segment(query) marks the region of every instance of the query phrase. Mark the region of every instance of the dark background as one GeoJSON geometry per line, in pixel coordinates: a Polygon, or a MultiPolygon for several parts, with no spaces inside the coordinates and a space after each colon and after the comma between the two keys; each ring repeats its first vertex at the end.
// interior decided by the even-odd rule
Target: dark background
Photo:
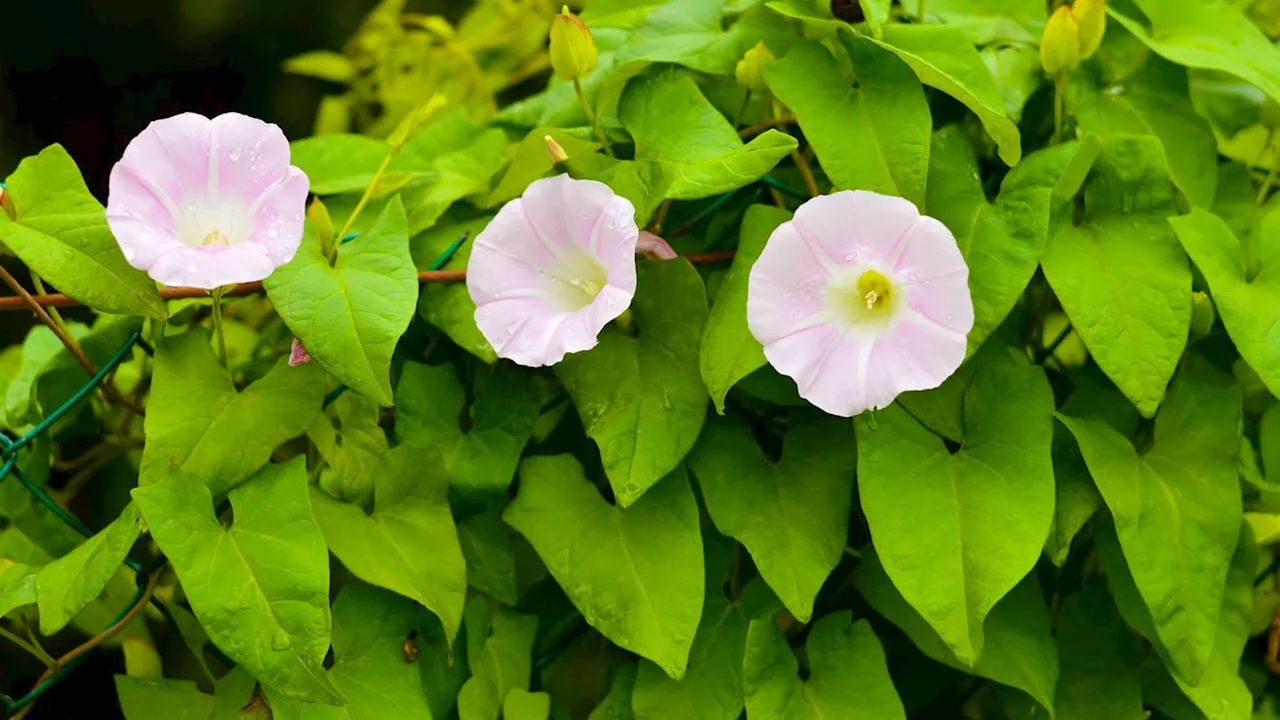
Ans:
{"type": "MultiPolygon", "coordinates": [[[[319,98],[342,87],[280,72],[283,60],[312,49],[339,50],[377,0],[0,0],[0,179],[8,176],[22,159],[55,142],[63,144],[79,164],[93,193],[104,202],[109,172],[127,144],[152,120],[190,110],[210,116],[233,110],[278,123],[292,140],[309,135],[319,98]]],[[[96,654],[39,702],[30,719],[68,720],[120,718],[111,674],[125,670],[119,650],[96,654]]],[[[17,697],[29,690],[42,667],[0,638],[0,692],[17,697]]],[[[463,0],[408,0],[407,11],[442,14],[455,21],[470,3],[463,0]]],[[[30,313],[0,313],[0,344],[19,342],[32,322],[30,313]]],[[[71,630],[47,641],[46,649],[58,656],[85,639],[71,630]]]]}

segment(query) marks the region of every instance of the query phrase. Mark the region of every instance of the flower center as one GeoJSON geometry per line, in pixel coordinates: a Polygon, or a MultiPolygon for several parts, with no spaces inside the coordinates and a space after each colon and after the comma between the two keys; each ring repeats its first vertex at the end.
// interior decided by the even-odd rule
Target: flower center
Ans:
{"type": "Polygon", "coordinates": [[[559,268],[549,274],[551,294],[554,301],[565,311],[575,312],[591,304],[608,283],[608,271],[598,260],[583,251],[562,258],[559,268]]]}
{"type": "Polygon", "coordinates": [[[828,292],[828,306],[831,313],[851,326],[862,329],[875,329],[888,325],[894,316],[901,300],[901,291],[889,277],[874,269],[865,269],[855,280],[851,277],[842,282],[837,282],[828,292]]]}
{"type": "Polygon", "coordinates": [[[230,240],[218,230],[214,230],[205,235],[200,244],[202,247],[217,246],[230,246],[230,240]]]}

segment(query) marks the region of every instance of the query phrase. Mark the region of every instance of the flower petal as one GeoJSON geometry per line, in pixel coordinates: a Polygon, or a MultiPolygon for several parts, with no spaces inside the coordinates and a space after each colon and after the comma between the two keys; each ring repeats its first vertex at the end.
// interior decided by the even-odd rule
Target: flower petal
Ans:
{"type": "Polygon", "coordinates": [[[889,258],[898,242],[920,216],[918,209],[908,200],[861,190],[847,191],[812,198],[798,208],[793,221],[801,235],[820,249],[833,261],[840,264],[867,263],[880,263],[889,258]]]}
{"type": "Polygon", "coordinates": [[[288,141],[280,128],[273,124],[238,113],[231,112],[217,116],[210,123],[212,156],[219,185],[218,192],[221,200],[246,208],[252,207],[259,198],[285,179],[290,167],[290,150],[288,141]]]}
{"type": "Polygon", "coordinates": [[[895,266],[895,275],[906,287],[907,304],[911,310],[929,320],[962,335],[966,335],[972,329],[974,321],[974,309],[968,284],[969,270],[949,229],[936,219],[927,216],[920,218],[903,239],[899,258],[895,266]]]}
{"type": "Polygon", "coordinates": [[[937,387],[957,370],[965,357],[967,344],[966,335],[936,324],[918,315],[906,313],[895,325],[892,331],[878,337],[867,359],[865,375],[868,388],[892,388],[892,394],[885,399],[883,393],[869,392],[869,400],[876,401],[870,407],[885,407],[901,392],[932,389],[937,387]]]}
{"type": "Polygon", "coordinates": [[[593,240],[594,232],[603,211],[617,196],[607,185],[594,181],[573,179],[563,174],[531,183],[522,196],[522,207],[531,226],[553,253],[577,248],[594,253],[593,240]]]}
{"type": "Polygon", "coordinates": [[[287,263],[294,257],[303,237],[306,200],[309,190],[309,179],[300,169],[286,165],[287,171],[282,180],[268,189],[255,201],[256,207],[246,242],[259,244],[277,266],[287,263]]]}
{"type": "Polygon", "coordinates": [[[830,274],[807,239],[801,236],[792,222],[786,222],[775,229],[759,258],[752,268],[748,280],[747,318],[750,331],[757,340],[766,346],[815,323],[829,321],[823,291],[830,274]]]}
{"type": "Polygon", "coordinates": [[[174,243],[158,256],[153,264],[147,271],[152,278],[165,285],[211,289],[227,285],[262,280],[272,273],[278,265],[268,255],[263,247],[255,243],[244,243],[236,245],[201,248],[190,248],[174,243]]]}

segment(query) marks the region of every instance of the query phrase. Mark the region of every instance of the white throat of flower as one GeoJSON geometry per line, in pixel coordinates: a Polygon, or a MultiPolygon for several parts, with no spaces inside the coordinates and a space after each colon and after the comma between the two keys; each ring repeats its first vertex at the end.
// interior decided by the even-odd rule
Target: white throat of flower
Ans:
{"type": "Polygon", "coordinates": [[[864,332],[878,333],[890,327],[902,307],[907,289],[889,274],[871,267],[863,266],[830,283],[825,292],[828,312],[849,329],[864,332]]]}

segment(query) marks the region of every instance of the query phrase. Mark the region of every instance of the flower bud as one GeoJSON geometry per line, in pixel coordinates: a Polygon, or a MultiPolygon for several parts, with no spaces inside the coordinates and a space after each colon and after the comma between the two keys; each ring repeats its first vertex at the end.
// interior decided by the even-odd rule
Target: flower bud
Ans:
{"type": "Polygon", "coordinates": [[[598,52],[591,32],[581,20],[570,12],[566,6],[554,17],[550,32],[550,57],[553,70],[561,80],[570,81],[580,79],[587,75],[597,66],[598,52]]]}
{"type": "Polygon", "coordinates": [[[1102,37],[1107,31],[1107,0],[1076,0],[1075,4],[1071,6],[1071,14],[1076,18],[1076,26],[1080,33],[1080,60],[1091,57],[1102,43],[1102,37]]]}
{"type": "Polygon", "coordinates": [[[775,59],[765,44],[761,42],[745,53],[743,57],[737,64],[735,70],[735,77],[738,83],[752,92],[760,93],[768,90],[762,71],[763,66],[775,59]]]}
{"type": "Polygon", "coordinates": [[[1077,22],[1070,8],[1061,5],[1050,17],[1041,40],[1040,53],[1043,69],[1050,74],[1072,71],[1078,64],[1080,57],[1080,35],[1077,22]]]}
{"type": "Polygon", "coordinates": [[[123,651],[127,676],[138,678],[151,678],[158,679],[163,677],[161,658],[156,648],[150,641],[132,634],[128,634],[123,637],[121,644],[123,651]]]}
{"type": "Polygon", "coordinates": [[[1216,313],[1213,301],[1205,292],[1195,291],[1192,298],[1193,302],[1190,327],[1193,335],[1200,336],[1207,335],[1216,321],[1216,313]]]}
{"type": "Polygon", "coordinates": [[[544,138],[548,155],[553,165],[557,165],[566,162],[569,158],[568,154],[556,140],[547,134],[544,138]]]}

